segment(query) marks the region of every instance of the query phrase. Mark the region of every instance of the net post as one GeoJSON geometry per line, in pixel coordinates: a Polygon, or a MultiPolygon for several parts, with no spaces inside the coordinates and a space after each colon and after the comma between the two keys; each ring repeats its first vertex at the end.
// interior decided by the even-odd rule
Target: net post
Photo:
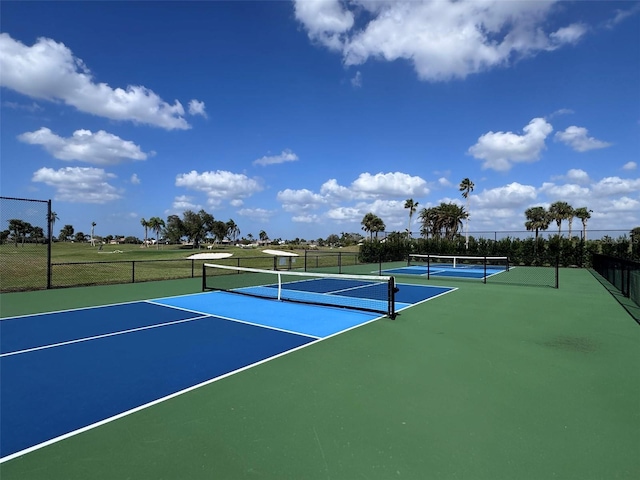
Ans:
{"type": "Polygon", "coordinates": [[[277,274],[278,280],[278,285],[277,300],[279,301],[281,300],[282,284],[282,274],[280,273],[277,274]]]}
{"type": "Polygon", "coordinates": [[[202,291],[205,291],[206,289],[206,276],[205,262],[203,262],[202,267],[202,291]]]}
{"type": "Polygon", "coordinates": [[[486,284],[487,282],[487,258],[485,254],[483,261],[483,283],[486,284]]]}
{"type": "Polygon", "coordinates": [[[397,290],[396,288],[395,279],[392,275],[389,280],[388,287],[388,315],[390,319],[395,320],[396,316],[395,309],[395,294],[397,290]]]}

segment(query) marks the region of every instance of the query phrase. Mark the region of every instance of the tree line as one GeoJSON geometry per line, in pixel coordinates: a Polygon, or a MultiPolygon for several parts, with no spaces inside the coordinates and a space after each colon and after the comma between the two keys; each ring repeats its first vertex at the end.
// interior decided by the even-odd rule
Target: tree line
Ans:
{"type": "MultiPolygon", "coordinates": [[[[465,247],[468,248],[469,241],[468,222],[470,217],[469,208],[469,197],[474,188],[474,183],[468,178],[464,178],[459,185],[459,189],[466,202],[465,207],[451,202],[428,208],[423,208],[417,213],[420,220],[420,236],[426,239],[445,239],[452,240],[458,236],[466,219],[465,240],[465,247]]],[[[540,231],[548,229],[553,221],[558,225],[558,235],[562,235],[561,228],[563,220],[568,222],[568,237],[572,237],[573,219],[578,218],[582,223],[582,236],[586,239],[587,222],[591,217],[592,210],[587,207],[575,208],[563,201],[556,201],[547,209],[542,206],[528,208],[525,212],[526,220],[524,224],[527,231],[534,231],[536,240],[540,231]]],[[[370,211],[363,218],[361,222],[363,230],[370,233],[370,239],[373,239],[373,233],[377,239],[378,234],[385,231],[385,224],[383,220],[370,211]]],[[[410,198],[405,201],[404,208],[409,211],[409,223],[405,233],[407,238],[411,238],[412,217],[416,213],[419,203],[410,198]]]]}

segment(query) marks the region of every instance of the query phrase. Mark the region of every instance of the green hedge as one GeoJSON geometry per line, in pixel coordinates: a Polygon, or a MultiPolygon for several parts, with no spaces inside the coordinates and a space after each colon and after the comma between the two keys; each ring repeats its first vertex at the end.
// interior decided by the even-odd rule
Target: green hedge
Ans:
{"type": "Polygon", "coordinates": [[[547,239],[539,237],[537,241],[533,238],[520,239],[507,237],[496,241],[483,238],[476,239],[470,236],[467,250],[463,236],[453,240],[443,239],[408,239],[399,235],[391,235],[383,241],[371,240],[366,241],[360,246],[359,259],[360,263],[373,263],[405,260],[410,253],[417,254],[467,255],[474,256],[507,256],[513,265],[553,265],[558,257],[561,266],[591,267],[592,253],[600,253],[621,258],[640,259],[640,242],[632,242],[625,236],[614,239],[609,237],[599,240],[590,240],[584,241],[575,237],[571,239],[557,236],[547,239]]]}

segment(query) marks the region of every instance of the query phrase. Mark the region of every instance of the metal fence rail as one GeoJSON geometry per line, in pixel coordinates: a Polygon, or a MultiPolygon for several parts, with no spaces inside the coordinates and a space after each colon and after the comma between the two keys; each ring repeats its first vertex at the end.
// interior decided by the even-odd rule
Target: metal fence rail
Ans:
{"type": "Polygon", "coordinates": [[[599,254],[594,254],[592,259],[593,269],[620,291],[623,296],[631,299],[640,307],[640,262],[599,254]]]}

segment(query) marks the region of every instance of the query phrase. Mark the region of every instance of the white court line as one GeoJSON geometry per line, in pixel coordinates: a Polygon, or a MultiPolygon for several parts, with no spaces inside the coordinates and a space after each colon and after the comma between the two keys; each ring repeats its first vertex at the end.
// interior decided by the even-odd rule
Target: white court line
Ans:
{"type": "Polygon", "coordinates": [[[146,326],[98,335],[51,344],[0,354],[0,358],[42,350],[93,340],[130,333],[177,324],[198,320],[209,317],[214,317],[211,315],[202,315],[202,316],[179,320],[146,326]]]}
{"type": "MultiPolygon", "coordinates": [[[[459,289],[457,288],[459,287],[445,287],[438,287],[440,288],[448,288],[449,290],[442,292],[437,295],[435,295],[420,301],[416,303],[408,304],[408,306],[402,308],[396,311],[399,311],[397,312],[413,307],[442,296],[453,292],[459,289]]],[[[412,285],[414,286],[418,284],[404,284],[407,285],[412,285]]],[[[425,286],[428,287],[433,287],[431,286],[425,286]]],[[[417,286],[421,286],[423,285],[419,285],[417,286]]]]}
{"type": "Polygon", "coordinates": [[[60,313],[64,313],[101,308],[107,308],[112,306],[116,306],[127,305],[137,303],[143,303],[145,300],[133,300],[131,301],[123,302],[107,304],[73,308],[53,311],[48,311],[44,312],[27,314],[15,316],[8,317],[4,317],[0,318],[0,321],[4,321],[8,320],[49,315],[60,313]]]}
{"type": "Polygon", "coordinates": [[[0,458],[0,464],[27,454],[42,448],[111,422],[179,396],[223,379],[267,362],[297,351],[317,343],[362,326],[384,318],[381,316],[362,323],[320,339],[281,353],[211,379],[139,406],[111,417],[59,436],[28,448],[0,458]]]}

